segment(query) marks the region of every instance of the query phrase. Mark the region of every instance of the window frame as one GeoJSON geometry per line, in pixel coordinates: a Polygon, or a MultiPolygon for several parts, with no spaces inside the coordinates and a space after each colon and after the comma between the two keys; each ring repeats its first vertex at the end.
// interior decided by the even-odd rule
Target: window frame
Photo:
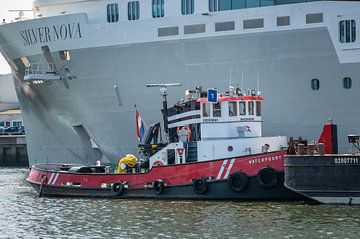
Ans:
{"type": "Polygon", "coordinates": [[[222,105],[221,107],[221,102],[216,102],[218,103],[213,103],[212,106],[213,117],[221,117],[221,111],[222,105]]]}
{"type": "Polygon", "coordinates": [[[239,107],[239,115],[241,116],[245,116],[247,113],[246,101],[239,101],[239,105],[238,103],[239,107]],[[242,105],[243,106],[243,110],[242,112],[240,106],[242,105]],[[243,115],[242,113],[243,112],[243,115]]]}
{"type": "Polygon", "coordinates": [[[261,117],[262,111],[261,112],[262,108],[262,102],[260,101],[256,101],[255,103],[256,115],[257,117],[261,117]]]}
{"type": "Polygon", "coordinates": [[[107,22],[110,23],[114,23],[119,21],[119,7],[118,3],[111,3],[107,4],[107,22]]]}
{"type": "Polygon", "coordinates": [[[128,2],[128,20],[130,21],[139,20],[140,18],[140,2],[138,1],[132,1],[128,2]]]}
{"type": "Polygon", "coordinates": [[[350,77],[344,77],[343,80],[343,88],[347,90],[347,89],[351,89],[352,87],[352,78],[350,77]]]}
{"type": "Polygon", "coordinates": [[[311,81],[311,89],[314,91],[318,91],[320,88],[320,82],[318,78],[313,78],[311,81]]]}
{"type": "Polygon", "coordinates": [[[229,101],[228,104],[228,111],[229,111],[228,113],[229,117],[236,117],[238,115],[237,112],[238,106],[237,101],[229,101]],[[231,114],[229,113],[233,111],[229,110],[231,109],[230,106],[231,105],[235,105],[235,107],[231,108],[234,110],[233,114],[231,114]]]}
{"type": "Polygon", "coordinates": [[[181,14],[184,15],[189,15],[194,14],[195,6],[195,1],[193,0],[181,0],[181,14]],[[189,6],[190,4],[190,8],[189,6]]]}
{"type": "Polygon", "coordinates": [[[207,102],[203,102],[205,103],[202,103],[202,117],[211,117],[211,104],[207,102]]]}
{"type": "Polygon", "coordinates": [[[165,0],[152,0],[152,17],[155,18],[160,18],[165,16],[165,0]],[[160,9],[159,7],[160,4],[160,9]]]}
{"type": "Polygon", "coordinates": [[[252,101],[248,101],[248,105],[247,103],[248,107],[248,115],[250,115],[254,116],[255,115],[254,108],[254,102],[252,101]]]}
{"type": "Polygon", "coordinates": [[[348,20],[343,20],[339,21],[338,32],[339,30],[339,39],[340,43],[354,43],[356,40],[356,34],[357,30],[356,21],[353,19],[346,19],[348,20]]]}

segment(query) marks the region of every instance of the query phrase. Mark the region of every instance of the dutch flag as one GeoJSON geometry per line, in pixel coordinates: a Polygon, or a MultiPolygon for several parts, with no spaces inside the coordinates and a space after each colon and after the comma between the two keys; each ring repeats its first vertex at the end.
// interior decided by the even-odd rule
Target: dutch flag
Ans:
{"type": "Polygon", "coordinates": [[[138,138],[139,142],[141,142],[145,132],[145,129],[143,120],[142,120],[138,111],[136,111],[136,134],[138,138]]]}

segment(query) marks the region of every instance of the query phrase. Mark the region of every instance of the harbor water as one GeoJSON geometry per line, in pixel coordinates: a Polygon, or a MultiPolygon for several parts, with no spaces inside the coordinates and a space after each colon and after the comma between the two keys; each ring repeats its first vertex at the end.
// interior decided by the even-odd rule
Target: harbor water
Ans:
{"type": "Polygon", "coordinates": [[[0,168],[0,238],[355,238],[360,238],[360,207],[348,206],[340,206],[318,205],[301,202],[242,202],[220,201],[173,201],[139,200],[86,199],[76,198],[39,198],[37,194],[25,181],[28,169],[24,168],[0,168]]]}

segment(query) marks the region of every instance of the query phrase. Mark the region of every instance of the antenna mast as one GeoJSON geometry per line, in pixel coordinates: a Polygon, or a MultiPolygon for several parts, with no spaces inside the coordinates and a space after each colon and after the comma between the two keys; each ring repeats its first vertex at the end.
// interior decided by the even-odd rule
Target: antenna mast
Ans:
{"type": "Polygon", "coordinates": [[[163,107],[162,114],[163,114],[164,130],[166,135],[166,139],[167,143],[169,139],[168,130],[168,122],[167,103],[167,88],[170,87],[181,86],[181,83],[162,83],[160,84],[146,84],[146,87],[160,87],[160,91],[163,97],[163,107]]]}

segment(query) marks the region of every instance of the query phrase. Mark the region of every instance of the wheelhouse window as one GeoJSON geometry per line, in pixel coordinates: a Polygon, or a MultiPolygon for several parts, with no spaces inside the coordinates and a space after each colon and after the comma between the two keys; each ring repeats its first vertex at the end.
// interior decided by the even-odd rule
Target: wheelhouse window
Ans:
{"type": "Polygon", "coordinates": [[[254,102],[248,102],[248,111],[249,115],[254,115],[254,102]]]}
{"type": "Polygon", "coordinates": [[[356,38],[356,24],[355,20],[344,20],[339,22],[339,39],[341,43],[350,43],[355,42],[356,38]]]}
{"type": "Polygon", "coordinates": [[[233,102],[229,102],[229,116],[237,116],[237,102],[235,101],[233,102]]]}
{"type": "Polygon", "coordinates": [[[193,14],[194,12],[194,0],[182,0],[181,3],[181,7],[182,15],[184,15],[193,14]]]}
{"type": "Polygon", "coordinates": [[[202,116],[205,117],[210,117],[210,103],[203,103],[202,106],[202,116]]]}
{"type": "Polygon", "coordinates": [[[312,79],[311,82],[311,86],[312,90],[316,91],[319,90],[320,84],[319,79],[312,79]]]}
{"type": "Polygon", "coordinates": [[[119,11],[118,4],[116,3],[111,3],[113,4],[108,4],[107,7],[107,22],[111,23],[114,22],[118,22],[119,20],[119,11]]]}
{"type": "Polygon", "coordinates": [[[164,17],[164,0],[153,0],[152,3],[152,12],[153,18],[157,18],[164,17]]]}
{"type": "Polygon", "coordinates": [[[221,105],[220,103],[217,103],[213,104],[213,117],[221,117],[221,105]]]}
{"type": "Polygon", "coordinates": [[[256,116],[261,116],[261,101],[256,101],[256,116]]]}
{"type": "Polygon", "coordinates": [[[133,1],[128,3],[128,20],[138,20],[140,17],[140,6],[139,1],[133,1]]]}
{"type": "Polygon", "coordinates": [[[242,101],[243,102],[239,102],[239,114],[242,115],[246,115],[246,103],[242,101]]]}
{"type": "Polygon", "coordinates": [[[343,78],[343,87],[346,89],[350,89],[352,86],[352,79],[350,77],[347,77],[343,78]]]}

